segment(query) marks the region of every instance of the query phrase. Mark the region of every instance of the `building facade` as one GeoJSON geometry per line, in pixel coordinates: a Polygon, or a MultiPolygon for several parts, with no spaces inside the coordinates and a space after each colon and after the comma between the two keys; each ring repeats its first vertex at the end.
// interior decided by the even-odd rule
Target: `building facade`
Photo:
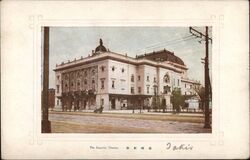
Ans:
{"type": "Polygon", "coordinates": [[[88,57],[72,60],[74,61],[63,62],[54,69],[56,77],[56,90],[55,97],[56,108],[63,111],[76,110],[89,110],[96,109],[100,107],[104,107],[104,110],[121,109],[148,108],[152,103],[152,97],[156,95],[161,97],[162,104],[166,106],[171,106],[170,101],[171,91],[175,88],[180,88],[183,94],[194,94],[194,88],[200,86],[199,82],[188,79],[187,74],[188,69],[182,60],[171,52],[164,49],[159,51],[136,56],[135,58],[127,56],[126,54],[115,53],[107,50],[100,39],[100,44],[88,57]]]}

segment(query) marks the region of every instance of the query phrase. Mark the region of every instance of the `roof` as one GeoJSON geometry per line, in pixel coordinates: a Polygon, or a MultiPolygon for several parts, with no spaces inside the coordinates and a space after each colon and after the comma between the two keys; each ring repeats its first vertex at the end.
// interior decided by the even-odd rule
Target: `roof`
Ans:
{"type": "Polygon", "coordinates": [[[169,51],[165,49],[163,50],[158,51],[154,52],[156,51],[150,53],[146,53],[142,55],[137,56],[138,59],[144,58],[154,61],[168,61],[179,64],[180,65],[186,66],[185,65],[182,59],[178,57],[172,52],[169,51]]]}
{"type": "Polygon", "coordinates": [[[103,43],[101,38],[100,40],[100,44],[97,48],[96,46],[95,52],[106,52],[108,50],[104,47],[106,46],[103,46],[103,43]]]}

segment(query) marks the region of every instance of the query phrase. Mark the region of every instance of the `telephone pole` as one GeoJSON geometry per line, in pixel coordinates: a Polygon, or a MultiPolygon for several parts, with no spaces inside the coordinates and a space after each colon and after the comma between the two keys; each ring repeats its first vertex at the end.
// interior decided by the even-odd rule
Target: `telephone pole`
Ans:
{"type": "Polygon", "coordinates": [[[51,124],[49,120],[48,119],[48,104],[49,98],[48,94],[49,84],[49,27],[44,27],[44,44],[43,61],[43,82],[42,99],[42,133],[51,133],[51,124]]]}
{"type": "Polygon", "coordinates": [[[209,74],[209,41],[210,39],[212,43],[212,39],[208,36],[208,26],[206,26],[205,29],[205,35],[199,31],[195,30],[194,28],[190,27],[189,28],[190,33],[196,37],[202,39],[198,42],[202,43],[200,42],[205,39],[205,68],[204,66],[205,72],[204,76],[205,80],[205,117],[204,128],[211,128],[210,121],[209,101],[210,94],[211,92],[212,94],[210,81],[209,74]]]}

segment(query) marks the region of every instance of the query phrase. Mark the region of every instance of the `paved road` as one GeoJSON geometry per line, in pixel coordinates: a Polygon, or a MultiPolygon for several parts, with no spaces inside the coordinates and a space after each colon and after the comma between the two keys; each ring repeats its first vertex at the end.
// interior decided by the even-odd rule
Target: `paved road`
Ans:
{"type": "Polygon", "coordinates": [[[53,121],[58,122],[72,123],[80,125],[84,125],[105,126],[109,126],[115,128],[115,127],[124,128],[133,128],[140,129],[144,132],[151,133],[149,132],[156,133],[207,133],[211,132],[211,130],[205,129],[203,128],[203,124],[199,123],[176,122],[172,121],[171,121],[149,120],[128,118],[106,117],[86,115],[79,115],[57,114],[51,114],[50,113],[49,118],[53,123],[53,121]]]}

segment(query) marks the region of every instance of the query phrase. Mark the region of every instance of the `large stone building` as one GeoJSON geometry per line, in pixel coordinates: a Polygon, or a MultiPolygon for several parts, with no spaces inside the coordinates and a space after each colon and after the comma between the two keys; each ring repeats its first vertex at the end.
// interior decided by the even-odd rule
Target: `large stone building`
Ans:
{"type": "Polygon", "coordinates": [[[54,69],[56,76],[56,108],[62,110],[82,110],[95,109],[100,107],[104,107],[104,110],[119,109],[128,109],[142,107],[150,107],[152,103],[152,97],[156,95],[160,96],[163,105],[170,107],[170,99],[171,91],[175,88],[180,88],[183,95],[184,94],[193,94],[194,92],[193,88],[201,85],[196,81],[190,80],[187,76],[187,67],[182,60],[171,52],[164,49],[165,50],[158,51],[137,56],[134,58],[130,57],[125,54],[120,54],[112,52],[105,48],[101,39],[100,40],[100,44],[88,57],[72,60],[74,61],[63,62],[54,69]]]}

